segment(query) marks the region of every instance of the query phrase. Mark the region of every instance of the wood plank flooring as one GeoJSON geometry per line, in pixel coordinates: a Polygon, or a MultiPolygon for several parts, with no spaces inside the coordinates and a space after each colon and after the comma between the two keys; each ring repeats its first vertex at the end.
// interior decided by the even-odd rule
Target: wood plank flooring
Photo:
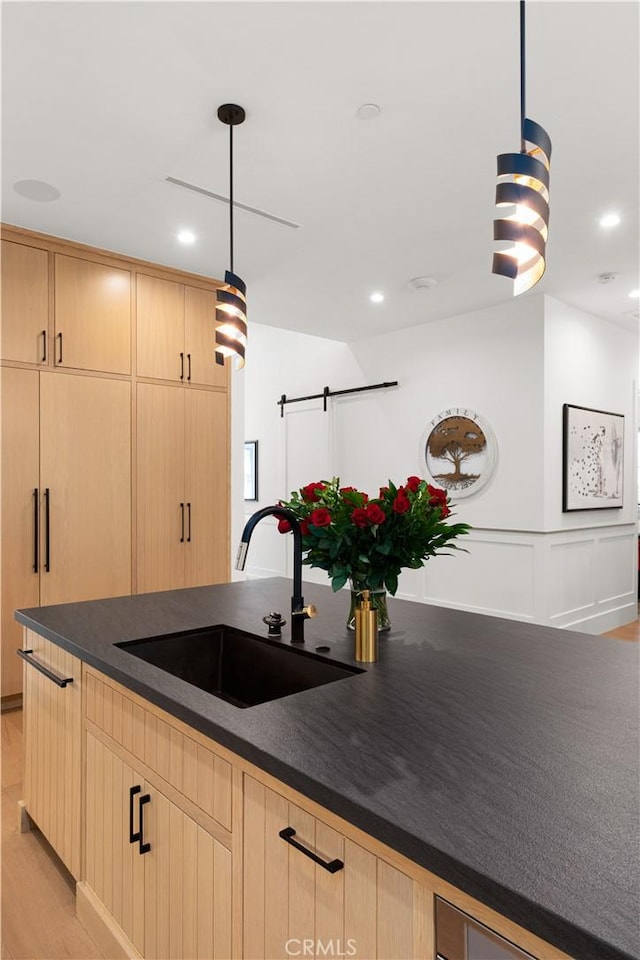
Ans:
{"type": "MultiPolygon", "coordinates": [[[[22,711],[16,708],[1,715],[2,773],[1,779],[2,855],[1,917],[2,929],[0,956],[5,960],[97,960],[103,956],[76,918],[73,880],[37,829],[23,835],[19,831],[18,801],[22,798],[22,711]]],[[[640,641],[640,619],[606,633],[605,636],[628,641],[640,641]]]]}

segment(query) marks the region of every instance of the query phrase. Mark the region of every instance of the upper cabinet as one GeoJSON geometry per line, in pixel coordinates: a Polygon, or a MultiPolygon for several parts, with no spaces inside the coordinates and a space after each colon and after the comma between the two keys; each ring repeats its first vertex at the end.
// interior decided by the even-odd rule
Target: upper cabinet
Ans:
{"type": "Polygon", "coordinates": [[[131,374],[131,271],[70,256],[55,254],[55,303],[54,362],[56,366],[121,374],[131,374]]]}
{"type": "Polygon", "coordinates": [[[2,291],[1,298],[2,320],[1,351],[2,359],[27,363],[39,364],[47,362],[48,316],[49,306],[48,251],[14,242],[2,240],[2,255],[1,268],[2,291]]]}
{"type": "Polygon", "coordinates": [[[211,291],[138,273],[137,278],[137,375],[142,377],[226,388],[228,384],[228,370],[215,362],[214,342],[216,295],[211,291]]]}

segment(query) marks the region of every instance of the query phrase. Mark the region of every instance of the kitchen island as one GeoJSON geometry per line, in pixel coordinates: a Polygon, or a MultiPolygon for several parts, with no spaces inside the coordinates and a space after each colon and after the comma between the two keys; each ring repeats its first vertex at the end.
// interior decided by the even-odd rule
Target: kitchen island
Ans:
{"type": "MultiPolygon", "coordinates": [[[[364,672],[277,700],[241,710],[132,655],[115,644],[223,623],[266,637],[262,616],[273,610],[288,611],[291,587],[286,579],[263,580],[18,611],[17,620],[73,656],[398,853],[578,960],[626,960],[640,957],[640,869],[638,860],[640,811],[640,679],[638,645],[421,604],[389,600],[392,631],[380,637],[378,663],[355,665],[352,636],[345,629],[348,595],[305,584],[305,600],[318,606],[319,616],[305,625],[305,651],[327,659],[365,668],[364,672]]],[[[280,643],[289,645],[288,625],[280,643]]]]}

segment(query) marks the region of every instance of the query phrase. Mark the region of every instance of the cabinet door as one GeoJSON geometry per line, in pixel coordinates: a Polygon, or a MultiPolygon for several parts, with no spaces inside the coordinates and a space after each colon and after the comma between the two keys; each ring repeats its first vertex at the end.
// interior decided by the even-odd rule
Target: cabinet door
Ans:
{"type": "Polygon", "coordinates": [[[2,657],[2,696],[16,695],[22,691],[22,667],[16,651],[22,645],[22,629],[14,618],[14,609],[37,606],[40,598],[39,586],[38,523],[39,473],[39,377],[38,371],[3,367],[1,386],[1,413],[3,450],[1,478],[2,482],[1,521],[2,579],[1,605],[2,657]]]}
{"type": "Polygon", "coordinates": [[[35,661],[60,679],[72,679],[71,683],[61,688],[49,677],[38,671],[32,663],[25,663],[24,670],[24,757],[24,800],[29,814],[76,879],[80,879],[81,801],[81,749],[82,725],[81,663],[75,657],[33,632],[25,630],[25,649],[32,649],[35,661]]]}
{"type": "Polygon", "coordinates": [[[218,365],[215,360],[216,296],[213,292],[186,285],[184,306],[185,326],[185,348],[187,359],[187,373],[191,374],[190,379],[191,383],[224,387],[228,387],[229,365],[218,365]]]}
{"type": "Polygon", "coordinates": [[[229,482],[227,394],[198,390],[186,390],[185,399],[186,489],[188,535],[185,554],[185,586],[197,586],[229,581],[229,482]]]}
{"type": "Polygon", "coordinates": [[[145,815],[145,837],[152,847],[145,857],[145,957],[159,960],[197,958],[228,960],[231,956],[231,852],[217,841],[156,789],[147,788],[151,796],[145,815]]]}
{"type": "Polygon", "coordinates": [[[184,284],[137,274],[137,374],[141,377],[174,381],[184,381],[187,374],[184,341],[184,284]]]}
{"type": "MultiPolygon", "coordinates": [[[[47,604],[123,595],[131,592],[131,417],[130,386],[129,382],[56,373],[41,373],[40,432],[41,488],[45,496],[48,489],[49,531],[48,542],[49,570],[43,569],[41,577],[41,604],[47,604]]],[[[47,505],[45,500],[43,523],[45,538],[47,505]]]]}
{"type": "Polygon", "coordinates": [[[429,945],[421,924],[414,919],[414,901],[421,906],[427,899],[420,896],[412,879],[292,803],[245,775],[244,782],[244,838],[243,943],[245,958],[285,958],[298,949],[303,956],[304,941],[314,946],[308,956],[347,956],[369,960],[430,957],[429,945]],[[295,830],[295,841],[324,861],[340,860],[344,865],[333,874],[281,838],[278,833],[288,826],[295,830]]]}
{"type": "MultiPolygon", "coordinates": [[[[85,879],[111,915],[140,953],[144,955],[145,890],[145,854],[141,855],[139,844],[130,842],[130,825],[137,829],[139,822],[139,796],[145,792],[143,779],[133,767],[124,762],[89,732],[86,733],[86,747],[85,879]],[[137,786],[141,788],[131,804],[130,789],[137,786]]],[[[145,840],[148,832],[145,820],[145,840]]],[[[145,807],[145,818],[149,806],[145,807]]]]}
{"type": "Polygon", "coordinates": [[[2,325],[1,342],[1,354],[3,359],[33,363],[46,363],[46,342],[48,327],[48,255],[47,251],[13,242],[2,240],[1,280],[2,289],[1,298],[2,325]]]}
{"type": "Polygon", "coordinates": [[[184,433],[185,390],[177,387],[138,383],[137,388],[137,589],[139,593],[184,587],[184,560],[187,529],[184,465],[185,448],[184,433]]]}
{"type": "Polygon", "coordinates": [[[72,368],[126,374],[131,374],[131,274],[129,270],[115,268],[91,261],[55,254],[55,326],[54,355],[56,364],[72,368]]]}

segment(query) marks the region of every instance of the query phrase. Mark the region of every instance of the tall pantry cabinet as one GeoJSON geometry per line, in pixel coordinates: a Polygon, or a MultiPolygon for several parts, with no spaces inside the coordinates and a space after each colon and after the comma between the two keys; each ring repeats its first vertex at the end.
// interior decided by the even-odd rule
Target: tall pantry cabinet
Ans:
{"type": "Polygon", "coordinates": [[[13,617],[14,609],[225,581],[229,575],[229,371],[214,369],[213,338],[216,282],[7,226],[2,232],[2,320],[0,385],[2,432],[2,588],[1,592],[2,698],[18,695],[22,688],[22,664],[15,652],[21,645],[21,632],[13,617]],[[174,342],[180,347],[169,374],[162,371],[163,353],[174,342]],[[156,297],[168,290],[173,294],[173,315],[156,297]],[[151,346],[160,366],[149,372],[146,357],[151,346]],[[180,379],[180,353],[183,357],[184,379],[180,379]]]}

